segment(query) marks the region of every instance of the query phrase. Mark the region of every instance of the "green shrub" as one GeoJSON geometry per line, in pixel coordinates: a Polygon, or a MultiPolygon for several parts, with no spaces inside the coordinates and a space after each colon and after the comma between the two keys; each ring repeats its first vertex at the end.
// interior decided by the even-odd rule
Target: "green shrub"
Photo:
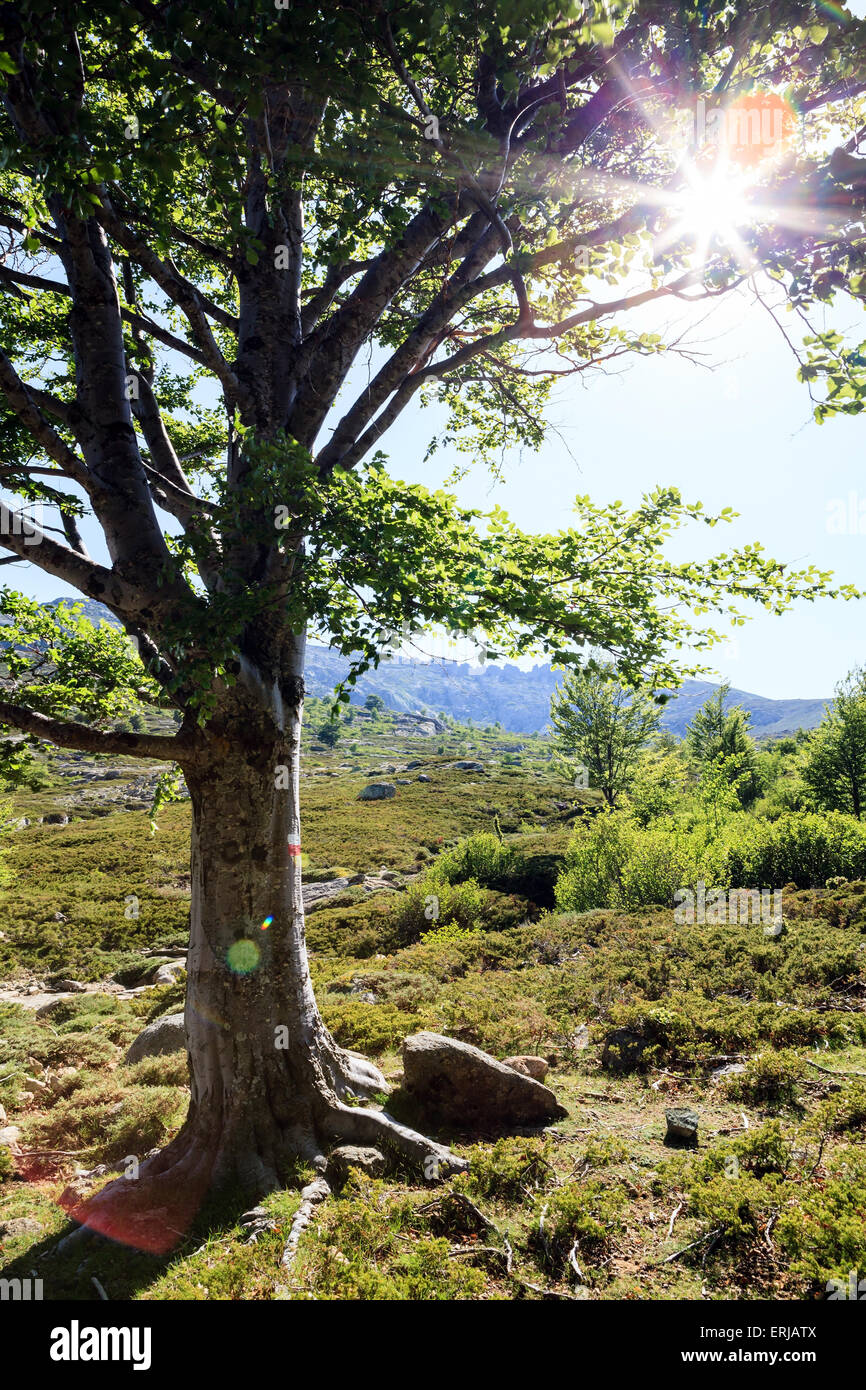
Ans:
{"type": "Polygon", "coordinates": [[[189,1082],[189,1067],[187,1054],[182,1051],[177,1053],[146,1058],[126,1068],[125,1075],[127,1082],[132,1085],[147,1086],[187,1086],[189,1082]]]}
{"type": "Polygon", "coordinates": [[[774,1232],[774,1238],[781,1249],[792,1258],[792,1268],[819,1291],[832,1278],[847,1285],[850,1271],[854,1268],[862,1277],[866,1269],[866,1205],[862,1199],[866,1186],[866,1157],[862,1150],[844,1149],[836,1156],[830,1174],[821,1184],[803,1187],[782,1213],[774,1232]]]}
{"type": "Polygon", "coordinates": [[[92,1162],[116,1163],[133,1154],[140,1157],[154,1147],[161,1147],[180,1126],[186,1113],[188,1098],[181,1088],[172,1086],[124,1087],[117,1084],[116,1075],[111,1075],[58,1100],[49,1111],[34,1116],[27,1124],[27,1143],[39,1148],[84,1151],[92,1162]]]}
{"type": "Polygon", "coordinates": [[[451,884],[463,883],[471,880],[484,887],[506,889],[513,884],[520,871],[520,861],[514,850],[502,843],[495,835],[482,833],[467,838],[440,856],[433,871],[436,879],[451,884]]]}
{"type": "Polygon", "coordinates": [[[842,1093],[831,1096],[818,1107],[812,1119],[813,1126],[820,1132],[842,1133],[854,1130],[866,1130],[866,1083],[859,1081],[849,1086],[842,1093]]]}
{"type": "Polygon", "coordinates": [[[773,821],[762,820],[743,812],[724,815],[715,828],[686,816],[642,827],[627,811],[601,815],[575,829],[556,888],[556,903],[561,911],[587,911],[597,907],[633,908],[672,902],[677,889],[703,884],[720,888],[778,888],[791,883],[798,887],[822,886],[832,877],[859,878],[866,874],[866,825],[843,813],[786,812],[773,821]]]}
{"type": "Polygon", "coordinates": [[[462,1182],[468,1192],[480,1198],[500,1198],[512,1200],[523,1200],[548,1183],[552,1172],[550,1164],[552,1146],[550,1140],[532,1137],[518,1138],[500,1138],[493,1146],[478,1145],[469,1150],[470,1170],[462,1182]]]}
{"type": "Polygon", "coordinates": [[[724,882],[741,886],[781,886],[790,882],[800,887],[823,886],[831,877],[860,878],[866,874],[866,824],[840,812],[789,812],[770,822],[742,817],[724,831],[724,882]]]}
{"type": "Polygon", "coordinates": [[[695,883],[700,878],[713,882],[716,876],[710,871],[709,856],[696,837],[672,821],[643,828],[625,812],[598,814],[588,825],[578,826],[566,853],[565,869],[556,886],[556,904],[560,911],[586,911],[600,907],[634,908],[656,904],[671,904],[678,888],[695,883]]]}
{"type": "Polygon", "coordinates": [[[568,1269],[569,1252],[574,1248],[578,1262],[598,1259],[608,1249],[612,1235],[623,1229],[628,1197],[622,1187],[607,1187],[596,1179],[566,1183],[551,1193],[541,1195],[536,1199],[534,1222],[529,1241],[530,1246],[551,1266],[563,1273],[568,1269]]]}
{"type": "Polygon", "coordinates": [[[467,929],[476,928],[479,924],[485,903],[484,893],[477,882],[471,879],[453,884],[437,876],[438,865],[426,871],[402,894],[390,905],[390,918],[397,941],[402,944],[417,940],[427,931],[450,924],[467,929]]]}
{"type": "Polygon", "coordinates": [[[0,1183],[11,1181],[14,1176],[16,1170],[14,1161],[10,1150],[4,1146],[0,1146],[0,1183]]]}
{"type": "Polygon", "coordinates": [[[389,1004],[372,1004],[353,997],[336,997],[326,993],[321,1002],[322,1014],[325,1022],[338,1043],[366,1054],[378,1055],[396,1048],[403,1038],[426,1026],[417,1013],[406,1013],[389,1004]]]}
{"type": "Polygon", "coordinates": [[[795,1052],[786,1049],[779,1051],[764,1051],[749,1059],[744,1072],[730,1077],[725,1084],[726,1093],[733,1099],[769,1109],[776,1109],[795,1104],[798,1094],[798,1084],[805,1070],[805,1064],[795,1052]]]}

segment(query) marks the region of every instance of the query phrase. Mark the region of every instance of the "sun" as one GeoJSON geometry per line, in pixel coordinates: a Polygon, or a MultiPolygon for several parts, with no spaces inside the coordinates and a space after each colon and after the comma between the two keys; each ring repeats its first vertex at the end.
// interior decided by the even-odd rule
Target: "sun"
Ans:
{"type": "Polygon", "coordinates": [[[742,170],[733,167],[726,161],[719,159],[711,170],[705,171],[691,163],[682,168],[686,186],[669,200],[675,217],[665,240],[670,244],[684,240],[693,243],[692,261],[697,266],[704,265],[713,251],[724,250],[734,253],[741,263],[751,259],[741,235],[741,230],[755,221],[756,208],[749,198],[749,179],[742,170]]]}

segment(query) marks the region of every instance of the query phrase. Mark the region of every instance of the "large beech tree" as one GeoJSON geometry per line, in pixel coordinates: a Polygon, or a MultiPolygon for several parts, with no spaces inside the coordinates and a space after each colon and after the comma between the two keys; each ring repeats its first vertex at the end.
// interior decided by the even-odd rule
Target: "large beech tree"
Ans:
{"type": "Polygon", "coordinates": [[[186,1016],[192,1075],[190,1113],[181,1134],[131,1181],[112,1183],[78,1216],[99,1229],[152,1249],[170,1244],[210,1187],[229,1183],[262,1193],[342,1139],[389,1145],[433,1174],[461,1161],[360,1099],[387,1089],[378,1069],[335,1044],[317,1012],[305,952],[300,869],[299,753],[306,633],[316,631],[354,658],[356,671],[379,658],[384,630],[410,634],[432,624],[482,634],[490,654],[546,652],[565,662],[601,649],[626,678],[672,682],[675,648],[714,640],[699,614],[737,614],[739,600],[757,599],[779,612],[795,597],[839,593],[824,573],[790,571],[749,546],[695,566],[665,559],[665,538],[682,519],[719,520],[661,488],[634,511],[580,500],[576,525],[553,536],[524,535],[499,511],[476,517],[445,492],[397,482],[377,449],[402,411],[432,401],[435,437],[495,466],[507,445],[537,446],[550,380],[600,369],[619,355],[688,349],[640,329],[641,306],[710,300],[765,269],[796,310],[862,283],[863,182],[858,157],[866,28],[832,6],[747,0],[643,0],[592,5],[523,0],[311,4],[231,0],[210,7],[169,0],[56,4],[23,0],[0,11],[3,347],[0,483],[19,500],[0,511],[0,546],[110,608],[127,635],[68,615],[55,620],[10,587],[1,604],[13,638],[0,710],[3,726],[64,747],[169,760],[183,770],[192,804],[192,897],[186,1016]],[[702,148],[695,122],[770,95],[794,123],[785,147],[747,153],[751,204],[734,237],[706,218],[729,152],[742,173],[743,149],[702,148]],[[139,701],[177,712],[172,737],[112,731],[139,701]],[[41,504],[43,524],[21,524],[24,503],[41,504]]]}

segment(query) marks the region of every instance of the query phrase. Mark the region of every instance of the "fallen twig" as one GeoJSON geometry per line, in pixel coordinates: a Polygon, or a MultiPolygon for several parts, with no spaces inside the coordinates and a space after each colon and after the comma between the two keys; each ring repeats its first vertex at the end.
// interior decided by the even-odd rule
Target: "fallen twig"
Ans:
{"type": "Polygon", "coordinates": [[[685,1202],[680,1202],[676,1207],[672,1213],[668,1227],[667,1236],[670,1239],[672,1235],[674,1224],[677,1217],[683,1209],[685,1202]]]}
{"type": "Polygon", "coordinates": [[[845,1077],[866,1078],[866,1072],[858,1071],[842,1071],[832,1070],[822,1066],[806,1058],[807,1065],[827,1075],[834,1077],[845,1077]]]}
{"type": "Polygon", "coordinates": [[[666,1263],[671,1262],[679,1258],[684,1254],[711,1239],[716,1240],[722,1235],[723,1228],[719,1227],[713,1231],[705,1234],[681,1249],[655,1263],[660,1265],[666,1263]]]}

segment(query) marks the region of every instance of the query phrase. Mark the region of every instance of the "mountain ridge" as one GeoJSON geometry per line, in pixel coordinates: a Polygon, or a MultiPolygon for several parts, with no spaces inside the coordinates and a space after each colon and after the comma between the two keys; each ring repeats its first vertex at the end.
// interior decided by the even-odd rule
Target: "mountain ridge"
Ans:
{"type": "MultiPolygon", "coordinates": [[[[565,674],[541,663],[527,672],[512,663],[486,665],[482,668],[465,663],[437,660],[423,662],[399,658],[383,660],[379,667],[360,676],[352,692],[353,703],[361,703],[369,694],[379,694],[388,708],[401,713],[448,714],[459,721],[485,725],[499,723],[510,733],[538,733],[548,724],[550,699],[565,674]]],[[[818,726],[831,699],[799,699],[779,700],[732,688],[729,699],[750,712],[753,733],[760,737],[778,737],[818,726]]],[[[673,693],[662,711],[661,726],[682,737],[698,708],[719,689],[718,683],[688,679],[673,693]]],[[[350,671],[350,660],[320,643],[308,643],[306,681],[309,694],[326,698],[350,671]]],[[[119,627],[118,619],[95,600],[77,599],[83,613],[93,621],[107,621],[119,627]]],[[[52,609],[65,600],[55,599],[45,605],[52,609]]]]}

